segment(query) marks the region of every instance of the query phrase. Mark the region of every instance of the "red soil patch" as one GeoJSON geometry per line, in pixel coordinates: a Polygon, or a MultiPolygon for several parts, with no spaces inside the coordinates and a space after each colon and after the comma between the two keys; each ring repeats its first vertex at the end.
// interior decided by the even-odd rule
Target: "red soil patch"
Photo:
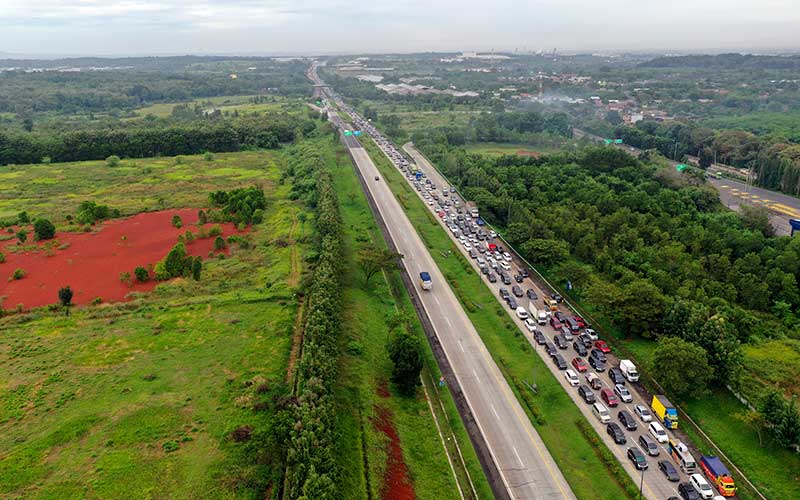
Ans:
{"type": "Polygon", "coordinates": [[[523,150],[517,150],[515,154],[519,156],[525,156],[537,158],[541,156],[541,154],[535,151],[523,150]]]}
{"type": "MultiPolygon", "coordinates": [[[[197,209],[177,209],[139,214],[129,218],[106,221],[92,233],[58,233],[55,239],[58,243],[48,257],[46,250],[19,252],[11,251],[17,244],[9,241],[0,249],[6,255],[6,262],[0,265],[0,293],[3,308],[11,309],[22,303],[24,309],[58,303],[57,291],[68,284],[74,292],[73,304],[86,304],[100,296],[104,302],[126,300],[128,293],[151,291],[158,283],[152,280],[142,284],[135,282],[130,286],[120,281],[119,277],[122,272],[130,272],[132,277],[134,268],[138,266],[146,267],[161,260],[177,242],[178,236],[190,230],[197,235],[197,209]],[[8,280],[17,268],[23,268],[27,274],[22,280],[8,280]],[[179,215],[184,223],[180,230],[171,225],[173,215],[179,215]]],[[[188,254],[205,258],[213,248],[214,237],[195,240],[186,245],[188,254]]],[[[224,237],[238,232],[233,224],[220,224],[224,237]]]]}
{"type": "Polygon", "coordinates": [[[392,421],[392,415],[388,409],[377,406],[375,408],[377,416],[373,421],[375,428],[384,434],[389,440],[389,448],[387,452],[387,460],[381,493],[381,500],[415,500],[416,496],[409,475],[409,470],[403,459],[400,440],[392,421]]]}

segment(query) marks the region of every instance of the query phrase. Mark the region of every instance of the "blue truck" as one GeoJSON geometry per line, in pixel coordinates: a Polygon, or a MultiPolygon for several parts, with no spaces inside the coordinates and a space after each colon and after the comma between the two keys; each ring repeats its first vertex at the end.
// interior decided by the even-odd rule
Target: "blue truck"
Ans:
{"type": "Polygon", "coordinates": [[[430,290],[432,287],[432,282],[430,274],[427,272],[420,272],[419,276],[420,278],[421,288],[424,290],[430,290]]]}

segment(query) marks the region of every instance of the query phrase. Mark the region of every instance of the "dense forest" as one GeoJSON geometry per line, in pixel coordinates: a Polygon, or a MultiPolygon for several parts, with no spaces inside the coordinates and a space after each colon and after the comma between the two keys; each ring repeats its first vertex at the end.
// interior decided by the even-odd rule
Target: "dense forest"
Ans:
{"type": "Polygon", "coordinates": [[[488,158],[452,147],[435,134],[418,132],[413,140],[463,192],[467,198],[476,201],[487,220],[503,229],[508,240],[527,258],[563,281],[572,281],[575,295],[585,300],[629,338],[672,336],[700,345],[706,352],[715,382],[738,386],[741,380],[742,344],[770,338],[800,338],[797,313],[800,306],[800,240],[772,237],[768,219],[756,211],[742,216],[723,208],[715,191],[694,178],[674,175],[671,170],[643,164],[623,151],[610,148],[589,148],[579,153],[554,155],[538,158],[507,156],[488,158]]]}
{"type": "Polygon", "coordinates": [[[800,56],[760,55],[732,53],[713,55],[695,55],[659,57],[638,65],[643,68],[690,68],[713,69],[757,69],[796,70],[800,69],[800,56]]]}

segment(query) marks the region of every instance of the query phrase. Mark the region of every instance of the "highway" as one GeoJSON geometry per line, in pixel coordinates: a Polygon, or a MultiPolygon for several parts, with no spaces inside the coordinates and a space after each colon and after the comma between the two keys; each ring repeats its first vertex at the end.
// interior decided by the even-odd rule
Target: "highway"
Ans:
{"type": "Polygon", "coordinates": [[[372,180],[380,173],[363,148],[349,145],[356,164],[367,184],[399,252],[404,256],[403,262],[409,274],[414,277],[424,270],[431,274],[434,285],[433,289],[421,294],[423,304],[466,398],[511,497],[518,499],[567,499],[574,498],[564,478],[525,414],[466,314],[397,200],[385,182],[372,180]]]}
{"type": "MultiPolygon", "coordinates": [[[[789,219],[793,218],[800,219],[800,199],[777,192],[751,186],[747,186],[742,182],[725,178],[717,178],[708,176],[709,183],[717,189],[720,194],[720,200],[724,205],[733,210],[738,210],[742,204],[764,207],[770,211],[770,220],[778,236],[789,236],[791,231],[789,219]]],[[[579,139],[584,137],[596,142],[604,142],[606,139],[573,127],[573,136],[579,139]]],[[[636,156],[642,153],[640,149],[624,144],[614,145],[636,156]]],[[[708,170],[711,174],[720,171],[712,166],[708,170]]],[[[679,162],[668,160],[673,167],[679,162]]]]}
{"type": "MultiPolygon", "coordinates": [[[[445,354],[464,393],[469,407],[501,476],[509,496],[515,499],[575,499],[566,481],[524,412],[450,287],[389,187],[381,180],[373,180],[381,175],[366,152],[352,136],[346,136],[345,143],[352,155],[356,167],[364,179],[399,253],[404,256],[402,262],[410,276],[415,279],[424,270],[431,274],[433,285],[431,291],[420,291],[422,304],[444,349],[445,354]]],[[[347,127],[339,118],[331,116],[333,121],[347,127]]]]}

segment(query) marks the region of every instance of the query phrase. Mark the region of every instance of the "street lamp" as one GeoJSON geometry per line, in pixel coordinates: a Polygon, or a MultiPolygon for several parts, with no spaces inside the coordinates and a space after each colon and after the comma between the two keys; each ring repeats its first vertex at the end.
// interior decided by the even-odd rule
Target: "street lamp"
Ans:
{"type": "Polygon", "coordinates": [[[642,492],[643,488],[643,482],[645,470],[644,467],[641,471],[640,488],[639,496],[639,500],[642,500],[643,496],[642,492]]]}

